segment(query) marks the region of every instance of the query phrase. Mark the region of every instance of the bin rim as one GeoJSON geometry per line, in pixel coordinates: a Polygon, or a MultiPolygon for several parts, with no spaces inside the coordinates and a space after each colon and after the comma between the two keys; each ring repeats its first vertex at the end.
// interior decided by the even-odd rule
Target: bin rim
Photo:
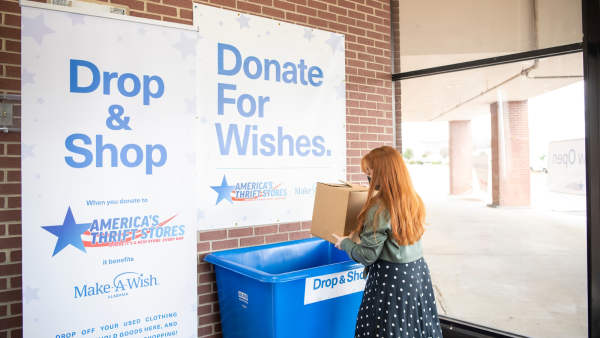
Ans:
{"type": "MultiPolygon", "coordinates": [[[[221,251],[208,254],[204,259],[204,261],[235,272],[240,274],[263,282],[272,283],[279,283],[292,281],[347,271],[364,268],[364,266],[351,260],[344,262],[337,263],[295,271],[279,274],[271,274],[249,267],[240,264],[226,259],[222,257],[223,253],[234,251],[247,251],[256,250],[256,246],[252,247],[221,251]]],[[[319,241],[325,241],[319,238],[312,238],[307,239],[285,242],[285,245],[293,244],[293,242],[304,241],[308,242],[319,241]]],[[[265,248],[281,246],[283,243],[273,243],[275,244],[263,245],[259,247],[265,248]]]]}

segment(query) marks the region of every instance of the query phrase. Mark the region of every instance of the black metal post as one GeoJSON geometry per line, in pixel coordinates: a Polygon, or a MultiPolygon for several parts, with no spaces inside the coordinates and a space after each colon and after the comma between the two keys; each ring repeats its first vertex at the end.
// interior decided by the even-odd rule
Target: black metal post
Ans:
{"type": "Polygon", "coordinates": [[[583,45],[584,69],[585,119],[586,135],[585,139],[586,151],[586,183],[587,205],[587,252],[588,282],[588,337],[593,338],[600,338],[600,106],[599,102],[600,64],[599,56],[600,20],[600,4],[598,0],[582,0],[583,45]]]}

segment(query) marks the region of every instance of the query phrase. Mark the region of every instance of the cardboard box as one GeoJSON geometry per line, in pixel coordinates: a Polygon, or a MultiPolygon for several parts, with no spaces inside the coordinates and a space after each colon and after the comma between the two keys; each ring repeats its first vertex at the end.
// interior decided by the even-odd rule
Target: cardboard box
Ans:
{"type": "MultiPolygon", "coordinates": [[[[368,192],[368,188],[341,181],[343,184],[317,183],[317,186],[312,219],[311,234],[335,244],[338,241],[331,235],[346,236],[356,229],[356,221],[359,214],[367,199],[368,192]]],[[[357,232],[352,240],[358,243],[361,241],[357,232]]]]}

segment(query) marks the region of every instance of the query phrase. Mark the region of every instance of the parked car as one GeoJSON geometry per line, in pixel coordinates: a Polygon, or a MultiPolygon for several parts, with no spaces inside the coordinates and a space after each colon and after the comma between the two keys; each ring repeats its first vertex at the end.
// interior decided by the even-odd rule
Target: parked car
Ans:
{"type": "Polygon", "coordinates": [[[547,173],[548,172],[547,167],[547,161],[538,159],[534,160],[531,160],[530,163],[530,167],[532,171],[547,173]]]}

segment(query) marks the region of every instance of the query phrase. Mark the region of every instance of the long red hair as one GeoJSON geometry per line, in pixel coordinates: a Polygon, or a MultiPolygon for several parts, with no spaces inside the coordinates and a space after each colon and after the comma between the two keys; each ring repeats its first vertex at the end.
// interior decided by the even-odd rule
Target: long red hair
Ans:
{"type": "Polygon", "coordinates": [[[362,158],[361,165],[361,170],[366,173],[366,167],[372,168],[371,181],[368,193],[368,198],[357,219],[357,232],[361,232],[368,212],[376,203],[380,202],[375,215],[373,227],[377,226],[377,220],[381,212],[387,209],[390,215],[391,226],[395,240],[400,245],[404,246],[413,244],[420,240],[425,230],[424,225],[426,212],[424,203],[413,187],[412,181],[403,158],[397,150],[388,146],[374,149],[362,158]]]}

